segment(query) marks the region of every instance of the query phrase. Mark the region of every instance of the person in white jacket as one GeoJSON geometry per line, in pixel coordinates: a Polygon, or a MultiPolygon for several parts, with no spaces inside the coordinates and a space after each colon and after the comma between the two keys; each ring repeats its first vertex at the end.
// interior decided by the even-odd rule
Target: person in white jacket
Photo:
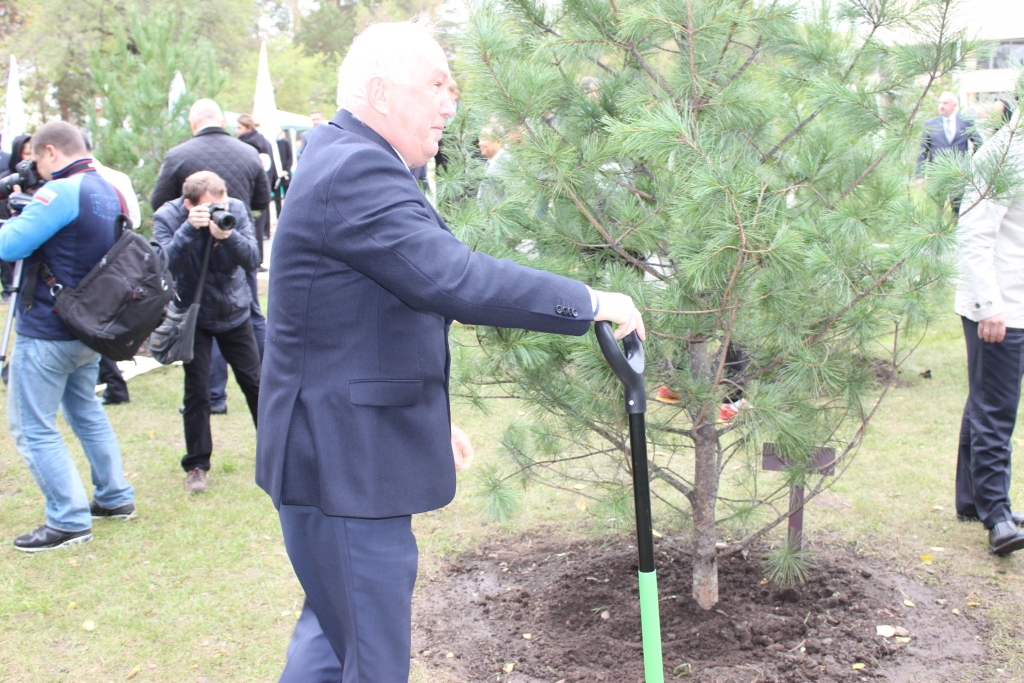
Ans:
{"type": "MultiPolygon", "coordinates": [[[[1024,177],[1016,178],[1017,190],[989,199],[976,188],[969,188],[963,200],[959,222],[961,276],[955,300],[955,312],[962,317],[967,349],[969,392],[962,418],[956,482],[956,511],[960,521],[981,521],[989,532],[990,551],[1001,556],[1024,548],[1024,515],[1012,513],[1009,498],[1011,459],[1011,439],[1018,410],[1024,364],[1024,177]]],[[[1024,158],[1024,128],[1018,115],[981,148],[974,161],[978,169],[1005,157],[1004,169],[1020,169],[1024,158]]]]}

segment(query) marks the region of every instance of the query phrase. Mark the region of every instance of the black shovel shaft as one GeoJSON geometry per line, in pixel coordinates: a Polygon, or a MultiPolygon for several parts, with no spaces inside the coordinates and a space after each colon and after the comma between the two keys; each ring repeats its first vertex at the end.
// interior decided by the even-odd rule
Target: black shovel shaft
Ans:
{"type": "Polygon", "coordinates": [[[639,565],[639,572],[649,573],[655,570],[649,478],[644,413],[629,414],[629,425],[632,465],[634,497],[639,565]]]}

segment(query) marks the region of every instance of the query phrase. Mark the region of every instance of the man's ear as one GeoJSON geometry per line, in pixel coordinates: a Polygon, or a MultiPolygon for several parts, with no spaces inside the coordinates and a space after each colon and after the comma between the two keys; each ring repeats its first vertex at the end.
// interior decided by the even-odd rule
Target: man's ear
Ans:
{"type": "Polygon", "coordinates": [[[46,145],[45,149],[46,151],[46,156],[52,158],[56,158],[59,154],[57,148],[53,145],[46,145]]]}
{"type": "Polygon", "coordinates": [[[374,110],[383,115],[389,114],[388,92],[387,85],[381,77],[374,77],[367,83],[366,90],[367,102],[374,110]]]}

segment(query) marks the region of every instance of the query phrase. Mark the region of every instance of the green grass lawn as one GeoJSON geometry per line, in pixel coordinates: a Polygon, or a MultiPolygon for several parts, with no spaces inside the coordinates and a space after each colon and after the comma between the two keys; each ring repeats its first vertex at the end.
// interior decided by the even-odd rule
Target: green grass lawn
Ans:
{"type": "MultiPolygon", "coordinates": [[[[179,460],[183,452],[182,424],[177,409],[182,397],[183,372],[172,366],[130,380],[132,403],[107,410],[122,447],[126,472],[136,488],[139,517],[131,522],[97,521],[94,542],[71,549],[26,556],[12,549],[11,539],[43,522],[43,499],[4,427],[0,437],[0,681],[64,681],[82,683],[114,681],[276,681],[303,596],[285,555],[276,514],[267,496],[254,485],[254,431],[239,389],[229,384],[229,415],[212,419],[215,449],[209,494],[186,496],[179,460]]],[[[1017,634],[1024,632],[1023,558],[990,558],[981,526],[956,523],[952,502],[957,438],[966,385],[963,344],[957,318],[949,314],[927,336],[903,374],[914,386],[895,389],[881,410],[850,472],[829,492],[808,506],[808,537],[837,537],[925,581],[949,583],[953,594],[980,604],[962,609],[987,621],[990,666],[1004,668],[1014,680],[1024,680],[1017,634]],[[930,567],[920,562],[922,553],[936,557],[930,567]],[[916,376],[927,368],[933,372],[931,381],[916,376]]],[[[431,572],[447,557],[486,541],[542,530],[569,535],[597,533],[570,494],[534,487],[527,494],[521,517],[504,526],[482,521],[469,472],[460,476],[460,494],[450,507],[414,518],[421,550],[421,575],[431,572]]],[[[464,405],[454,405],[454,418],[473,438],[481,461],[493,457],[497,436],[518,410],[512,401],[497,401],[488,416],[464,405]]],[[[87,478],[88,469],[76,440],[61,422],[72,453],[87,478]]],[[[414,668],[413,681],[439,683],[440,676],[414,668]]]]}

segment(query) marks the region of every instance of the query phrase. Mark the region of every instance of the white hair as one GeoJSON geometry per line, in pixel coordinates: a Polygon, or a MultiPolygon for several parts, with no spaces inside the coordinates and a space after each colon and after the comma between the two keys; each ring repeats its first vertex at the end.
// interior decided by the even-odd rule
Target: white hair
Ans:
{"type": "Polygon", "coordinates": [[[207,121],[222,121],[224,118],[222,111],[218,104],[214,100],[202,98],[195,101],[191,107],[189,112],[188,121],[197,123],[207,121]]]}
{"type": "Polygon", "coordinates": [[[338,71],[337,105],[357,115],[367,104],[367,85],[377,76],[390,83],[402,83],[406,81],[410,63],[415,57],[415,50],[427,41],[436,45],[434,24],[427,18],[421,15],[408,22],[391,22],[374,24],[368,27],[354,39],[338,71]]]}

